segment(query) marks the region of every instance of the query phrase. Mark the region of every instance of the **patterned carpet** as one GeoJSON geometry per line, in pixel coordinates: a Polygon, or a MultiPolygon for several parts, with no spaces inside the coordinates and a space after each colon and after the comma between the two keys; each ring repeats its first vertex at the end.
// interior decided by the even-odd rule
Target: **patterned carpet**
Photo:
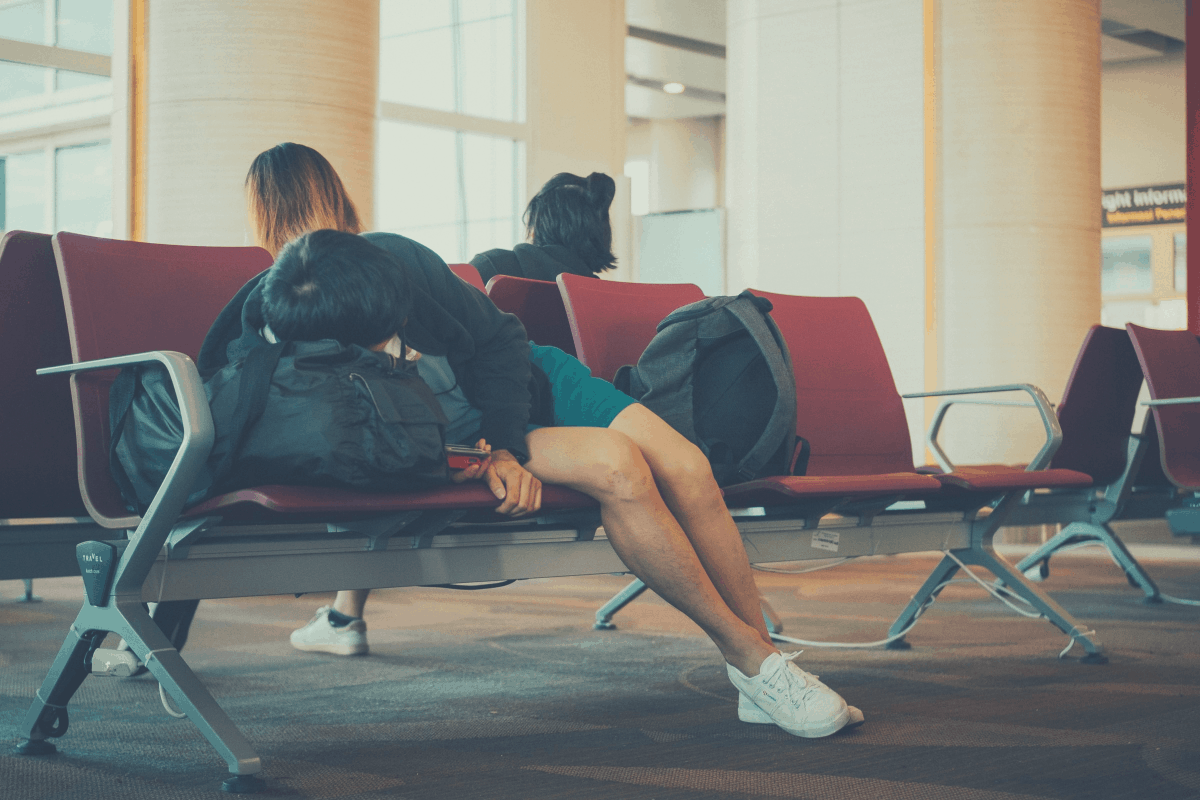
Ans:
{"type": "MultiPolygon", "coordinates": [[[[593,612],[627,580],[616,576],[524,582],[490,591],[402,590],[377,591],[367,610],[371,655],[348,659],[295,652],[286,639],[328,596],[254,598],[202,603],[184,655],[263,757],[264,797],[317,798],[881,798],[887,800],[1015,800],[1019,798],[1200,798],[1200,607],[1144,605],[1107,558],[1075,552],[1056,559],[1045,589],[1097,632],[1112,661],[1100,667],[1057,658],[1068,640],[1044,621],[1019,618],[974,586],[950,585],[910,635],[912,651],[808,649],[799,661],[864,711],[866,724],[823,740],[799,740],[774,727],[740,724],[718,652],[680,614],[648,594],[617,616],[619,631],[592,631],[593,612]]],[[[0,756],[0,799],[15,800],[218,798],[226,766],[188,721],[171,719],[161,708],[154,679],[88,679],[72,703],[71,727],[54,757],[0,756]]],[[[874,557],[803,576],[759,574],[759,585],[794,637],[866,642],[878,638],[933,565],[934,556],[874,557]]],[[[0,583],[0,740],[16,744],[21,720],[81,600],[78,579],[36,581],[41,604],[14,604],[20,583],[0,583]]],[[[1168,594],[1200,597],[1200,559],[1142,559],[1168,594]]]]}

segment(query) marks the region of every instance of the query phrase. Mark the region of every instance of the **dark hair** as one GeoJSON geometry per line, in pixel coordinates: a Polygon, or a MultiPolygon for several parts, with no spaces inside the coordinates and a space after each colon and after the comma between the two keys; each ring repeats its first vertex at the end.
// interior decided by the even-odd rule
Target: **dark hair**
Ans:
{"type": "Polygon", "coordinates": [[[407,269],[396,258],[357,235],[328,229],[303,234],[285,246],[262,282],[262,314],[278,340],[313,341],[332,338],[345,345],[357,345],[369,348],[387,340],[400,330],[412,306],[407,269]]]}
{"type": "Polygon", "coordinates": [[[287,242],[304,233],[323,228],[330,228],[353,233],[362,232],[362,226],[355,207],[332,165],[316,149],[286,141],[261,153],[253,161],[245,181],[246,196],[249,212],[255,228],[255,242],[276,257],[287,242]]]}
{"type": "Polygon", "coordinates": [[[592,173],[586,179],[570,173],[559,173],[547,182],[530,201],[523,218],[534,245],[561,245],[579,256],[594,274],[614,268],[617,260],[612,251],[612,233],[609,218],[609,210],[616,188],[614,180],[604,173],[592,173]]]}

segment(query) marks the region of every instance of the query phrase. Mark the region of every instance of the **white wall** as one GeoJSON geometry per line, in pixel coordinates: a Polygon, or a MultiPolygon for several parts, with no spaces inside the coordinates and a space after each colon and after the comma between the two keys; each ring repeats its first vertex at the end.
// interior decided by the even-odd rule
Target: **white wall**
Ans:
{"type": "Polygon", "coordinates": [[[1186,140],[1187,132],[1184,57],[1180,54],[1172,57],[1105,64],[1102,73],[1101,140],[1101,186],[1106,189],[1152,184],[1184,182],[1186,175],[1186,140]]]}
{"type": "MultiPolygon", "coordinates": [[[[850,0],[773,2],[729,0],[727,40],[726,191],[729,292],[748,287],[800,295],[854,295],[863,298],[876,323],[900,391],[920,391],[924,386],[925,306],[923,4],[909,0],[850,0]]],[[[921,406],[907,406],[915,456],[923,462],[921,406]]]]}
{"type": "Polygon", "coordinates": [[[649,188],[649,212],[654,213],[691,209],[714,208],[722,205],[724,176],[722,166],[724,120],[722,116],[678,119],[632,119],[628,125],[626,160],[646,160],[650,165],[649,188]]]}

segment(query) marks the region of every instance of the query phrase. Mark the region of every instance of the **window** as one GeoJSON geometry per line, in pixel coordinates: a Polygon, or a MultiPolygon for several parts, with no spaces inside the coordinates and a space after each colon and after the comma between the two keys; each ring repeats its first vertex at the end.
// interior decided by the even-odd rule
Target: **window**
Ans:
{"type": "Polygon", "coordinates": [[[112,236],[111,196],[112,188],[110,144],[106,141],[63,147],[51,147],[29,152],[0,157],[0,192],[3,196],[3,213],[0,217],[0,229],[50,233],[65,230],[97,236],[112,236]]]}
{"type": "Polygon", "coordinates": [[[1152,294],[1154,288],[1153,275],[1151,267],[1152,246],[1150,236],[1105,237],[1102,241],[1102,258],[1101,287],[1102,295],[1152,294]]]}
{"type": "Polygon", "coordinates": [[[380,97],[383,101],[491,119],[521,123],[524,114],[523,23],[519,0],[381,0],[380,97]]]}
{"type": "Polygon", "coordinates": [[[378,172],[387,179],[377,187],[377,228],[403,234],[431,248],[449,262],[462,262],[487,249],[511,246],[521,239],[519,220],[521,210],[525,150],[521,142],[458,131],[383,121],[380,126],[378,172]]]}
{"type": "Polygon", "coordinates": [[[376,170],[375,228],[400,233],[423,243],[451,263],[466,261],[475,254],[496,247],[510,248],[523,238],[520,221],[525,195],[525,155],[524,4],[519,0],[381,0],[380,117],[376,170]]]}
{"type": "Polygon", "coordinates": [[[9,156],[0,161],[3,179],[0,183],[4,196],[4,216],[0,228],[7,230],[24,230],[36,232],[50,232],[53,224],[47,217],[48,203],[46,156],[42,150],[9,156]]]}
{"type": "Polygon", "coordinates": [[[0,0],[0,38],[29,43],[38,47],[21,49],[0,42],[0,230],[51,232],[63,229],[103,236],[111,235],[112,167],[109,141],[112,110],[110,71],[113,36],[113,3],[87,0],[0,0]]]}
{"type": "Polygon", "coordinates": [[[55,231],[65,230],[97,236],[112,236],[111,198],[112,186],[110,143],[104,142],[55,149],[55,231]]]}

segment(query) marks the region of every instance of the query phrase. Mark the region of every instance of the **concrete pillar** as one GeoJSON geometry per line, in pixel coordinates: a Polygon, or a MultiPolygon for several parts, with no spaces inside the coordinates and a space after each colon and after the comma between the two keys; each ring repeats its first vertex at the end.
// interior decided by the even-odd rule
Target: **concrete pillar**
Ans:
{"type": "Polygon", "coordinates": [[[559,0],[526,0],[527,26],[527,118],[529,126],[526,160],[527,195],[531,197],[552,176],[563,171],[586,176],[593,171],[606,173],[616,179],[618,190],[611,213],[618,270],[604,276],[629,279],[631,258],[628,180],[623,177],[626,134],[624,44],[626,23],[624,0],[590,0],[586,2],[563,2],[559,0]]]}
{"type": "MultiPolygon", "coordinates": [[[[941,2],[940,110],[940,260],[936,273],[937,384],[947,388],[1018,382],[1037,384],[1057,403],[1087,328],[1100,320],[1099,236],[1100,156],[1100,18],[1098,0],[977,0],[971,3],[941,2]]],[[[951,459],[1020,462],[1035,454],[1042,432],[1031,411],[964,408],[953,411],[946,431],[951,459]]]]}
{"type": "Polygon", "coordinates": [[[336,3],[304,0],[128,0],[146,5],[146,116],[144,154],[144,199],[133,199],[145,209],[144,236],[148,241],[202,245],[240,245],[248,241],[242,185],[251,161],[260,151],[287,140],[312,146],[328,158],[343,179],[366,225],[372,220],[379,26],[379,0],[344,0],[336,3]]]}
{"type": "MultiPolygon", "coordinates": [[[[872,312],[900,391],[920,391],[925,385],[925,280],[923,7],[915,0],[729,0],[727,34],[726,182],[728,290],[733,293],[748,287],[800,295],[857,295],[872,312]]],[[[919,402],[908,407],[914,454],[924,460],[920,437],[924,420],[919,402]]]]}

